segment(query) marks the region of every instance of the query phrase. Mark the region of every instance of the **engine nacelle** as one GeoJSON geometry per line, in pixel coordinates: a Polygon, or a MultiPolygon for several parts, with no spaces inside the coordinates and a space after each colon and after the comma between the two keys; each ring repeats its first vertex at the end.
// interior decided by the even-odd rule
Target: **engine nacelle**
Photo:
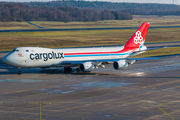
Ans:
{"type": "Polygon", "coordinates": [[[119,70],[123,70],[127,69],[128,65],[129,64],[125,61],[127,60],[120,60],[113,63],[113,65],[114,69],[119,70]]]}
{"type": "Polygon", "coordinates": [[[91,62],[86,62],[79,65],[79,67],[80,71],[83,72],[88,72],[92,71],[95,67],[91,62]]]}

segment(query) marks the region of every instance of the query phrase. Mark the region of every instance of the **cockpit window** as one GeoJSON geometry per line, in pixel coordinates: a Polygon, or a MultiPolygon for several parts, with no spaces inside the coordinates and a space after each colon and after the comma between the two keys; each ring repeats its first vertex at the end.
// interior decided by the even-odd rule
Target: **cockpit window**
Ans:
{"type": "Polygon", "coordinates": [[[19,50],[15,49],[11,52],[15,52],[15,51],[19,52],[19,50]]]}

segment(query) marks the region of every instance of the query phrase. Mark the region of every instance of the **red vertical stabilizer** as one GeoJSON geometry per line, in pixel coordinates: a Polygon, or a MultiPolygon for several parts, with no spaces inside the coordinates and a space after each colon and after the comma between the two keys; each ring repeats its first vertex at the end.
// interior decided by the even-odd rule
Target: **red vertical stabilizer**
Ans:
{"type": "Polygon", "coordinates": [[[144,22],[137,30],[133,35],[128,41],[125,45],[124,47],[127,48],[138,48],[144,43],[148,30],[150,23],[151,22],[144,22]]]}

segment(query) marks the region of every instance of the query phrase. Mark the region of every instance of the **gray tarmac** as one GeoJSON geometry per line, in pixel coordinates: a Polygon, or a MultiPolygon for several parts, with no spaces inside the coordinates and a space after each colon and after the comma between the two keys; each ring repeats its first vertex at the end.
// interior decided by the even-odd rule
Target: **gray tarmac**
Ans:
{"type": "Polygon", "coordinates": [[[88,73],[73,72],[64,74],[63,68],[51,68],[47,69],[33,68],[22,69],[23,75],[16,75],[17,69],[15,68],[4,64],[1,60],[6,53],[0,53],[0,120],[170,120],[172,119],[176,120],[180,118],[180,57],[164,58],[157,60],[153,60],[137,61],[126,70],[114,70],[111,64],[107,65],[105,69],[100,68],[88,73]]]}

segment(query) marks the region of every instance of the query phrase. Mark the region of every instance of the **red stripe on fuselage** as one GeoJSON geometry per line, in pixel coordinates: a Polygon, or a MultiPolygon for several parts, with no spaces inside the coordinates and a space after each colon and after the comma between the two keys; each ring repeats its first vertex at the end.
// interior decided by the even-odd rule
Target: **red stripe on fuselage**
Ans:
{"type": "Polygon", "coordinates": [[[111,52],[93,52],[79,53],[64,53],[64,55],[83,55],[96,54],[107,54],[120,53],[130,53],[138,49],[139,48],[124,48],[123,50],[111,52]]]}

